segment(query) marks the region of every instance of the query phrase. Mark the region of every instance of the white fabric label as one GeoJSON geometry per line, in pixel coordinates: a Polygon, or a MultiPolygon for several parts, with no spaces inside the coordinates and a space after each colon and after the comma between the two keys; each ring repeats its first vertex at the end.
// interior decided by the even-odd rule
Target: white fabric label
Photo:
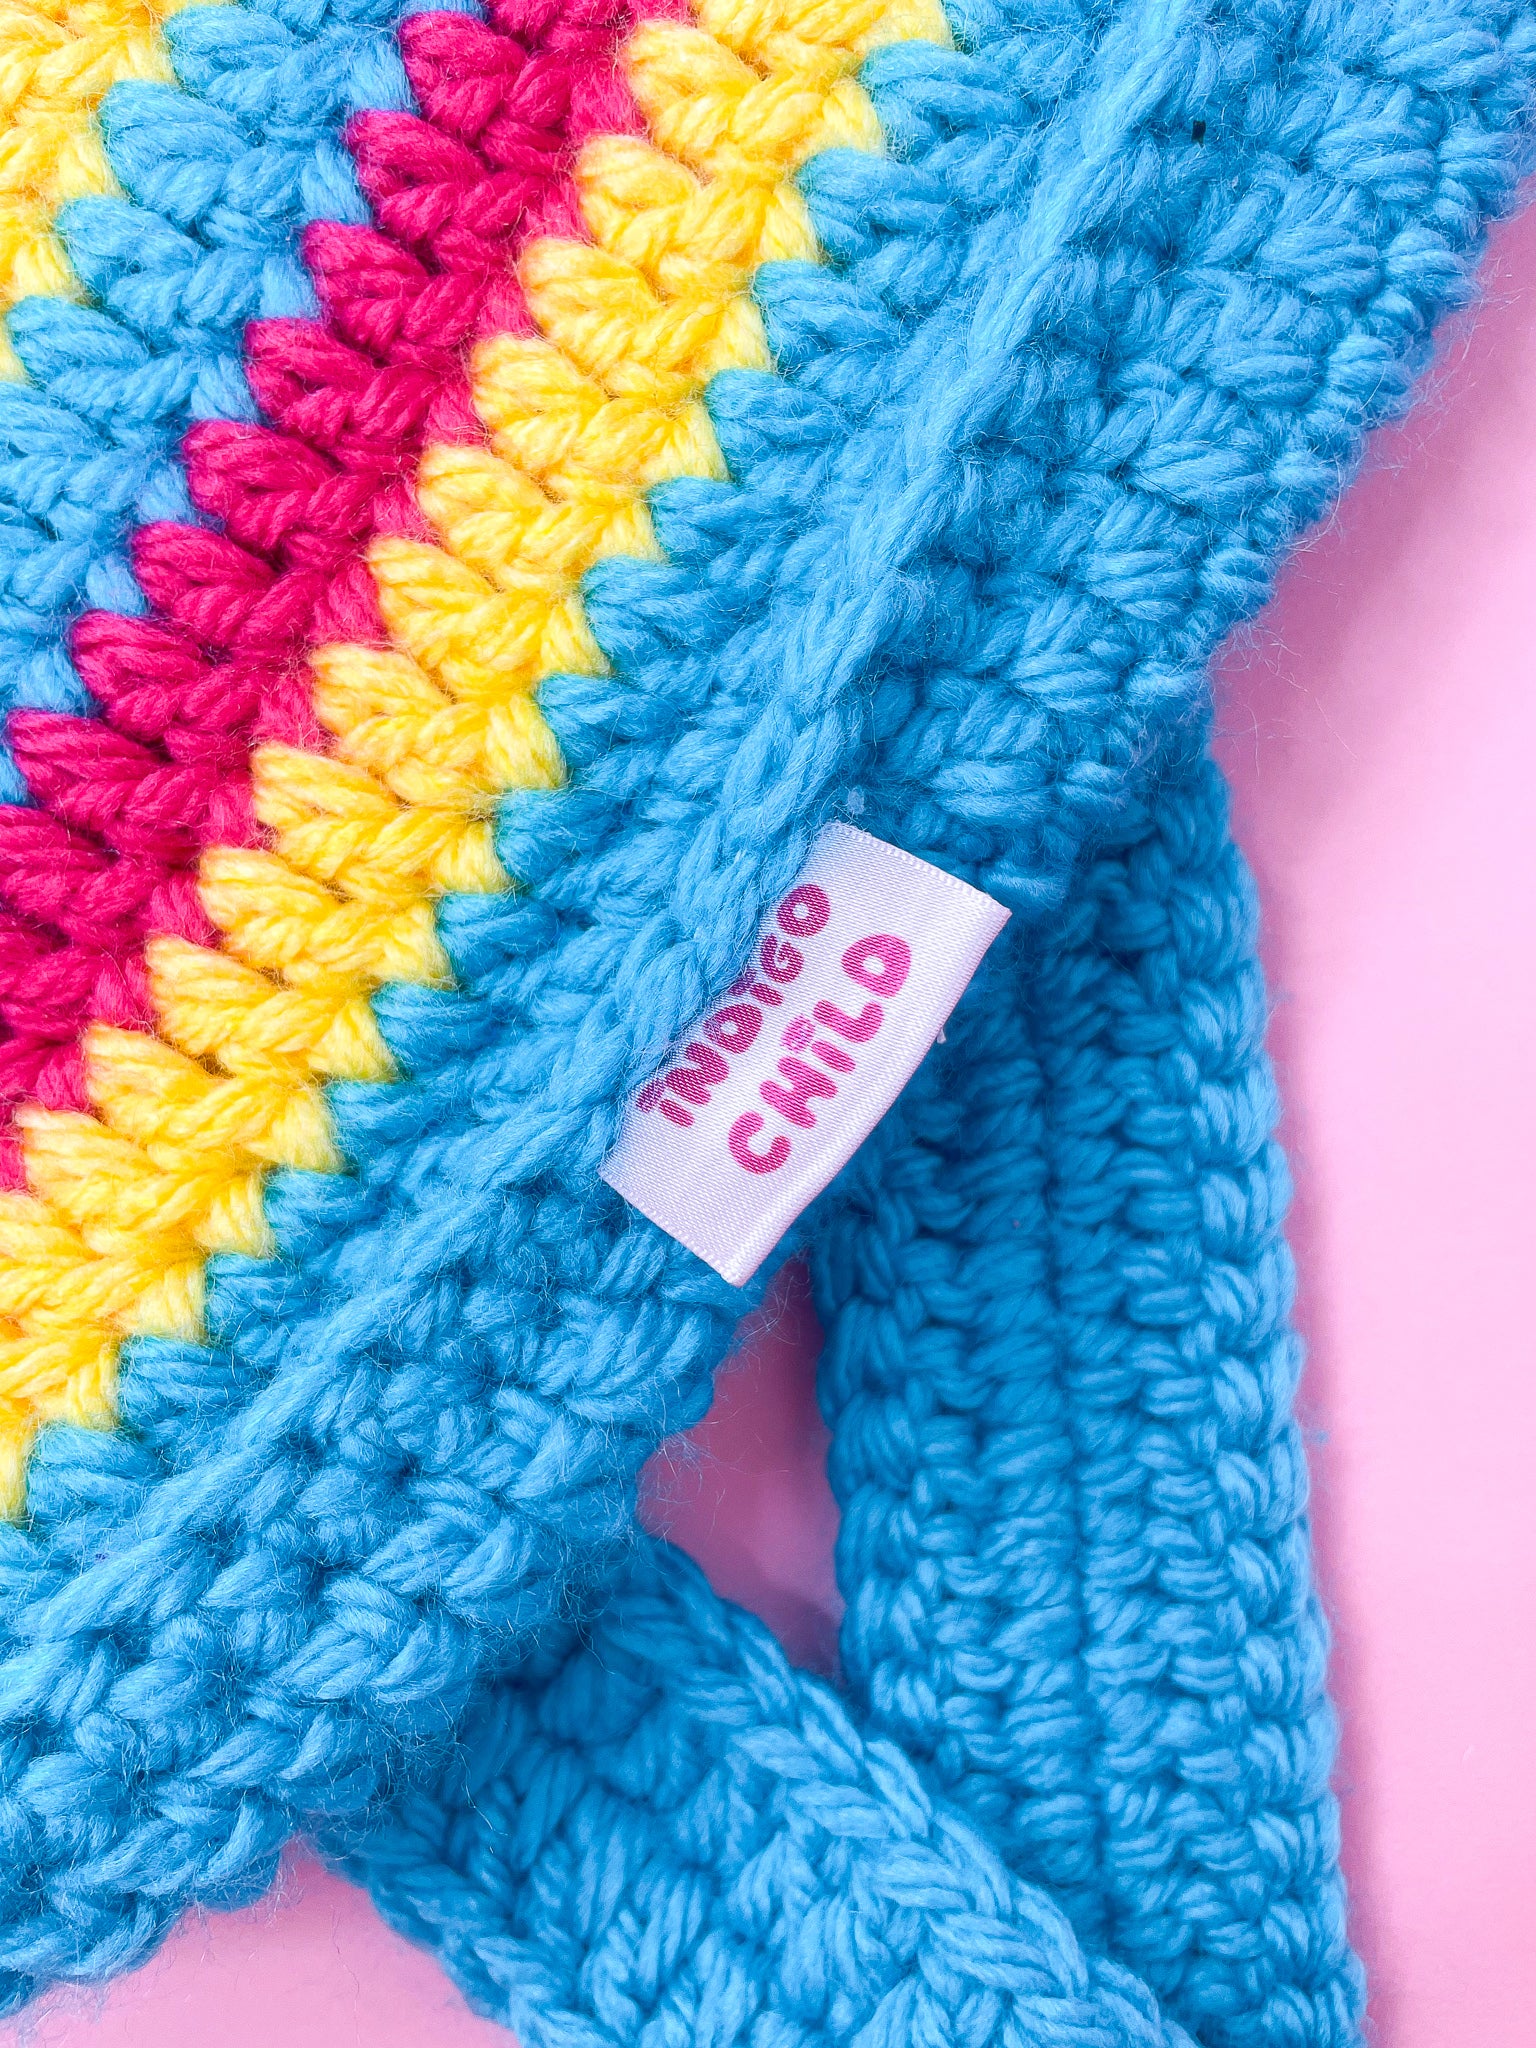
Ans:
{"type": "Polygon", "coordinates": [[[832,823],[819,834],[800,878],[764,924],[751,963],[666,1067],[634,1096],[601,1176],[634,1206],[737,1286],[746,1282],[806,1205],[828,1184],[890,1106],[935,1039],[1009,913],[993,899],[926,863],[844,823],[832,823]]]}

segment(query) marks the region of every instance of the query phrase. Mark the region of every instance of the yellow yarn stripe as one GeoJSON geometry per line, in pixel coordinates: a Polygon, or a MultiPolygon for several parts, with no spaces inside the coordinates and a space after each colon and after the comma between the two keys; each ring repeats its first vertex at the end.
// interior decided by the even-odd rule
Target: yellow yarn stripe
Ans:
{"type": "Polygon", "coordinates": [[[272,835],[268,851],[213,849],[202,861],[201,893],[225,950],[160,938],[147,954],[162,1039],[98,1027],[86,1039],[88,1086],[98,1119],[31,1109],[22,1121],[31,1197],[0,1196],[0,1501],[17,1506],[22,1461],[14,1446],[45,1415],[110,1421],[112,1356],[121,1335],[200,1331],[202,1261],[213,1250],[267,1251],[259,1188],[270,1165],[337,1166],[318,1087],[326,1078],[386,1079],[391,1067],[366,997],[381,982],[447,980],[432,907],[440,893],[505,887],[492,843],[492,810],[501,792],[558,782],[559,754],[532,696],[543,675],[602,665],[580,604],[579,577],[601,556],[655,554],[643,492],[664,478],[724,474],[701,392],[718,369],[769,363],[748,283],[762,261],[817,253],[792,174],[820,148],[880,145],[873,113],[853,74],[871,46],[899,38],[948,39],[936,0],[793,0],[733,6],[705,0],[693,24],[647,23],[632,36],[624,61],[653,140],[601,137],[584,148],[576,177],[591,243],[546,239],[525,252],[521,281],[542,335],[493,337],[477,350],[470,371],[487,445],[431,447],[420,462],[416,493],[439,543],[381,539],[369,557],[391,646],[323,646],[311,655],[314,706],[336,743],[329,757],[268,745],[254,759],[256,811],[272,835]]]}
{"type": "MultiPolygon", "coordinates": [[[[52,224],[59,207],[78,197],[114,192],[117,188],[103,150],[95,114],[109,87],[127,79],[170,80],[172,73],[160,33],[160,23],[191,0],[7,0],[0,7],[0,316],[29,295],[77,296],[79,287],[52,224]]],[[[0,376],[18,378],[22,372],[4,328],[0,326],[0,376]]]]}

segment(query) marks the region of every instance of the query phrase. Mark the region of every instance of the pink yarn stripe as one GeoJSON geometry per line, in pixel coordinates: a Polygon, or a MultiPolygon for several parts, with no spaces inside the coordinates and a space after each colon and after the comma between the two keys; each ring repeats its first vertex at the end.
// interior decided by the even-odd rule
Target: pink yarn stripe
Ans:
{"type": "MultiPolygon", "coordinates": [[[[485,22],[454,14],[418,14],[401,28],[401,50],[423,114],[362,113],[346,135],[375,225],[314,224],[304,245],[325,318],[257,322],[246,332],[247,376],[269,424],[199,423],[185,437],[184,456],[193,501],[224,530],[156,523],[134,537],[133,562],[154,616],[86,615],[73,633],[75,664],[102,708],[97,718],[17,713],[8,732],[35,806],[0,809],[0,1119],[29,1096],[57,1108],[85,1108],[80,1036],[92,1020],[151,1027],[143,941],[159,931],[215,942],[195,892],[197,857],[207,844],[259,842],[249,803],[249,753],[266,738],[324,747],[309,705],[305,650],[327,639],[383,639],[364,549],[378,532],[423,534],[410,480],[427,441],[480,439],[464,372],[468,348],[486,332],[529,330],[513,265],[532,236],[582,231],[569,170],[586,136],[640,127],[614,53],[638,13],[631,0],[495,0],[485,22]]],[[[21,1184],[20,1150],[10,1129],[0,1139],[0,1184],[21,1184]]]]}

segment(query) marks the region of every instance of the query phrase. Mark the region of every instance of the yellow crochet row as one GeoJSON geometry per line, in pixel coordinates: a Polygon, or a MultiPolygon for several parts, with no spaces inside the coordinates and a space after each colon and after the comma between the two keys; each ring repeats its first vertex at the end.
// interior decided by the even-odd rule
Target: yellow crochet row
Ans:
{"type": "Polygon", "coordinates": [[[634,33],[624,59],[652,139],[600,138],[584,149],[576,176],[591,243],[545,240],[526,251],[521,276],[542,337],[495,336],[476,351],[470,381],[487,442],[427,450],[416,491],[440,544],[382,539],[369,555],[391,647],[323,646],[311,655],[314,703],[336,746],[328,757],[267,745],[254,758],[256,809],[273,837],[269,851],[213,849],[201,865],[201,896],[225,943],[216,953],[163,937],[148,948],[160,1038],[98,1026],[86,1036],[88,1084],[97,1119],[29,1108],[20,1120],[32,1197],[0,1197],[0,1314],[14,1334],[0,1340],[0,1498],[18,1505],[27,1438],[39,1418],[110,1422],[114,1355],[122,1335],[199,1333],[203,1260],[214,1250],[267,1251],[260,1185],[269,1166],[338,1167],[319,1088],[327,1078],[385,1079],[391,1070],[367,998],[381,982],[447,980],[432,904],[442,892],[505,887],[492,845],[491,810],[502,791],[557,782],[558,752],[532,698],[541,676],[602,664],[583,614],[577,579],[601,555],[655,553],[642,493],[662,478],[722,473],[701,390],[719,368],[768,362],[765,340],[745,286],[765,259],[814,253],[813,234],[790,177],[812,153],[836,143],[879,146],[874,114],[852,74],[876,41],[946,34],[935,0],[704,0],[692,25],[649,23],[634,33]]]}
{"type": "MultiPolygon", "coordinates": [[[[159,24],[190,0],[5,0],[0,6],[0,317],[27,295],[77,296],[78,285],[52,223],[59,208],[71,199],[116,191],[95,117],[108,88],[125,79],[171,79],[159,24]]],[[[7,334],[0,326],[0,377],[16,378],[22,374],[7,334]]]]}

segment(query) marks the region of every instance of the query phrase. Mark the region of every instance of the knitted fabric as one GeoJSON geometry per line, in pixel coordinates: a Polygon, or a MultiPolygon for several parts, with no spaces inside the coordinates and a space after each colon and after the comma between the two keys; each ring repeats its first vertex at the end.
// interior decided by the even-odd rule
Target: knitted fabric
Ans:
{"type": "Polygon", "coordinates": [[[831,1334],[820,1383],[840,1504],[844,1679],[856,1723],[673,1556],[644,1556],[593,1634],[536,1686],[524,1677],[472,1717],[459,1764],[350,1861],[394,1923],[436,1947],[474,2002],[531,2041],[1181,2041],[1145,2004],[1148,1985],[1202,2042],[1352,2042],[1359,1986],[1344,1943],[1320,1619],[1307,1581],[1302,1450],[1288,1415],[1297,1354],[1286,1328],[1285,1170],[1275,1145],[1248,882],[1225,834],[1225,795],[1212,768],[1189,761],[1118,831],[1046,934],[1003,940],[939,1047],[850,1171],[812,1257],[818,1305],[831,1334]]]}
{"type": "Polygon", "coordinates": [[[13,1522],[0,1533],[0,1976],[7,2001],[138,1961],[186,1906],[250,1897],[296,1827],[320,1834],[483,2003],[533,2042],[1179,2042],[1276,2048],[1353,2040],[1359,1987],[1341,1932],[1320,1625],[1310,1588],[1276,1157],[1247,896],[1200,744],[1203,665],[1407,386],[1523,161],[1536,23],[1523,1],[953,6],[492,4],[480,15],[282,4],[0,21],[14,120],[11,337],[24,378],[0,390],[10,803],[0,818],[0,1086],[10,1113],[10,1190],[0,1194],[0,1437],[13,1522]],[[842,1705],[632,1526],[636,1473],[660,1437],[698,1417],[744,1297],[597,1181],[625,1097],[739,970],[760,920],[836,812],[998,895],[1015,919],[937,1053],[806,1227],[824,1322],[846,1617],[842,1705]]]}

